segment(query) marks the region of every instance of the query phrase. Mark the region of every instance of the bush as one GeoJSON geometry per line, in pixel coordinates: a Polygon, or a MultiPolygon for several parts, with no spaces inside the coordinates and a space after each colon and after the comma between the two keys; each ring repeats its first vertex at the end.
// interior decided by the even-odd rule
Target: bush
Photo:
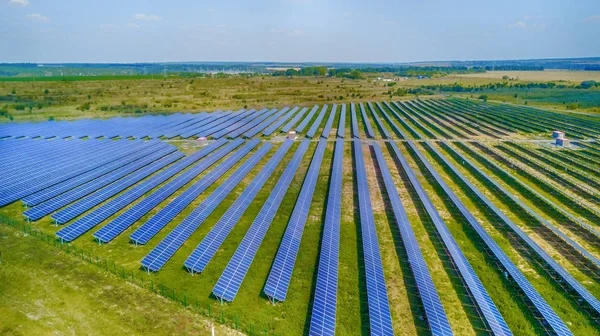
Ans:
{"type": "Polygon", "coordinates": [[[50,116],[48,119],[48,121],[54,121],[55,120],[53,116],[50,116]]]}
{"type": "Polygon", "coordinates": [[[488,96],[486,95],[481,95],[477,98],[480,100],[486,101],[488,100],[488,96]]]}

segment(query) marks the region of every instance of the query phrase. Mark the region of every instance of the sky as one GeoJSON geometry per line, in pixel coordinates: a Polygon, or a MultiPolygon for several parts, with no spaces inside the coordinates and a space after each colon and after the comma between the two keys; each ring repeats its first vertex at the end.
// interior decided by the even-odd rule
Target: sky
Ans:
{"type": "Polygon", "coordinates": [[[600,56],[600,0],[508,0],[498,1],[464,0],[458,1],[424,0],[419,1],[345,0],[326,1],[314,0],[249,1],[173,0],[168,1],[148,0],[0,0],[0,62],[31,62],[36,63],[86,62],[95,63],[120,62],[214,61],[331,62],[402,62],[448,60],[474,60],[584,57],[600,56]]]}

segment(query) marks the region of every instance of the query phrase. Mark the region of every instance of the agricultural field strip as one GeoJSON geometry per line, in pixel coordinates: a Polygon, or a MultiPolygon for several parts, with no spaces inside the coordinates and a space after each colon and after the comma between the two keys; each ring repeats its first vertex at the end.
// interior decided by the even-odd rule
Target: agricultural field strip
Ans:
{"type": "Polygon", "coordinates": [[[148,142],[145,146],[141,146],[139,149],[119,160],[114,161],[71,179],[67,180],[28,196],[21,200],[26,206],[30,207],[35,206],[50,199],[58,196],[68,191],[84,185],[88,186],[91,183],[100,178],[104,178],[122,173],[123,171],[132,172],[128,169],[137,164],[138,160],[144,159],[145,155],[150,155],[154,152],[169,148],[174,152],[177,148],[163,142],[157,143],[152,143],[148,142]]]}
{"type": "MultiPolygon", "coordinates": [[[[77,220],[73,223],[59,230],[56,234],[61,241],[66,242],[70,242],[84,233],[95,225],[95,216],[98,212],[94,211],[77,220]]],[[[128,184],[132,185],[162,169],[172,163],[180,159],[184,156],[181,152],[177,152],[170,155],[143,168],[135,173],[135,179],[131,179],[128,184]]],[[[109,195],[101,194],[102,198],[109,195]]],[[[93,198],[92,201],[97,201],[97,198],[93,198]]],[[[113,193],[111,196],[106,198],[107,199],[115,195],[113,193]]],[[[115,194],[120,191],[116,190],[115,194]]],[[[112,189],[111,192],[115,192],[112,189]]],[[[88,203],[83,205],[88,205],[88,203]]],[[[97,205],[99,202],[94,205],[97,205]]]]}
{"type": "Polygon", "coordinates": [[[214,133],[210,134],[205,134],[206,136],[210,136],[214,138],[219,139],[225,137],[232,132],[237,130],[245,126],[249,123],[256,118],[260,117],[260,116],[268,111],[268,109],[264,108],[249,115],[229,126],[214,133]]]}
{"type": "Polygon", "coordinates": [[[281,118],[264,130],[263,135],[264,136],[269,136],[273,134],[280,127],[291,117],[299,110],[299,106],[296,106],[293,108],[281,118]]]}
{"type": "Polygon", "coordinates": [[[142,266],[148,270],[158,272],[162,267],[190,237],[196,230],[216,208],[262,159],[273,146],[273,144],[266,142],[232,174],[221,184],[199,205],[184,219],[155,247],[150,252],[141,262],[142,266]]]}
{"type": "Polygon", "coordinates": [[[47,169],[47,173],[24,179],[19,180],[19,182],[8,187],[3,188],[0,192],[0,206],[4,206],[29,195],[51,186],[82,174],[113,161],[113,158],[107,156],[107,154],[119,151],[112,146],[108,146],[107,148],[90,152],[86,152],[88,156],[86,159],[84,153],[72,157],[73,161],[47,169]]]}
{"type": "Polygon", "coordinates": [[[37,205],[23,212],[23,214],[29,220],[36,221],[49,214],[92,193],[129,174],[134,172],[159,159],[176,151],[175,147],[167,147],[159,150],[152,149],[152,153],[141,152],[145,156],[132,163],[74,189],[50,199],[43,203],[37,205]]]}
{"type": "Polygon", "coordinates": [[[285,133],[289,132],[304,115],[308,110],[307,106],[300,109],[300,110],[291,120],[280,129],[280,131],[285,133]]]}
{"type": "Polygon", "coordinates": [[[190,273],[201,273],[217,251],[228,235],[250,205],[267,180],[269,179],[274,171],[293,144],[293,140],[287,139],[283,143],[258,174],[236,199],[233,203],[185,261],[184,265],[190,273]]]}
{"type": "Polygon", "coordinates": [[[337,110],[337,104],[333,104],[332,109],[328,118],[321,134],[321,138],[327,139],[329,136],[331,132],[332,126],[333,128],[333,123],[335,119],[337,110]]]}
{"type": "Polygon", "coordinates": [[[289,110],[289,107],[284,107],[276,113],[253,128],[244,133],[244,137],[249,138],[253,137],[261,132],[267,127],[274,122],[283,115],[289,110]]]}
{"type": "Polygon", "coordinates": [[[264,237],[282,201],[293,178],[309,146],[309,141],[304,139],[294,155],[256,217],[212,290],[213,295],[219,299],[231,302],[233,301],[264,237]]]}
{"type": "Polygon", "coordinates": [[[401,235],[401,239],[408,256],[409,261],[409,265],[416,283],[419,296],[424,308],[427,322],[433,335],[452,335],[452,330],[430,273],[414,232],[412,228],[405,210],[391,175],[384,156],[378,143],[374,142],[372,143],[376,156],[377,163],[383,179],[385,188],[391,204],[395,219],[396,224],[401,235]]]}
{"type": "MultiPolygon", "coordinates": [[[[116,237],[153,209],[163,202],[177,191],[204,172],[207,169],[226,155],[243,143],[243,140],[237,139],[240,141],[230,143],[207,158],[197,163],[171,180],[124,212],[97,231],[92,235],[100,242],[107,243],[116,237]]],[[[202,153],[202,157],[210,153],[212,148],[208,149],[202,153]]],[[[190,165],[201,158],[196,156],[190,165]]],[[[219,140],[220,143],[225,143],[225,140],[219,140]]]]}
{"type": "Polygon", "coordinates": [[[318,109],[319,106],[318,105],[314,105],[313,107],[302,121],[297,127],[296,125],[295,131],[299,133],[303,131],[316,113],[318,109]]]}
{"type": "Polygon", "coordinates": [[[356,138],[360,139],[360,134],[358,126],[357,116],[356,113],[355,104],[350,102],[351,125],[351,132],[352,138],[356,138]]]}
{"type": "Polygon", "coordinates": [[[369,320],[369,331],[371,335],[393,335],[393,329],[386,285],[379,245],[369,192],[369,189],[361,142],[357,139],[353,139],[354,161],[356,172],[356,180],[358,192],[359,216],[361,230],[364,270],[364,274],[367,291],[367,296],[369,320]]]}
{"type": "Polygon", "coordinates": [[[363,103],[358,103],[363,122],[366,130],[366,134],[368,138],[374,139],[375,138],[375,134],[369,120],[368,116],[364,107],[363,103]]]}
{"type": "Polygon", "coordinates": [[[337,296],[340,234],[343,163],[344,149],[344,141],[337,138],[334,151],[332,170],[330,175],[329,188],[325,213],[323,232],[321,240],[321,248],[319,254],[319,263],[317,269],[317,276],[311,315],[309,335],[335,335],[337,296]]]}
{"type": "MultiPolygon", "coordinates": [[[[259,139],[253,139],[226,158],[219,164],[199,180],[190,186],[174,199],[167,204],[146,222],[130,235],[130,239],[137,244],[145,244],[159,232],[184,209],[208,188],[260,143],[259,139]]],[[[205,169],[209,168],[219,160],[234,150],[238,146],[226,146],[220,151],[212,155],[206,159],[205,169]]],[[[242,139],[236,139],[230,145],[234,145],[236,141],[242,139]]]]}
{"type": "Polygon", "coordinates": [[[226,143],[226,140],[219,140],[214,143],[183,159],[168,167],[164,170],[151,177],[143,183],[139,184],[90,212],[73,223],[79,225],[91,228],[100,223],[135,201],[159,185],[163,183],[186,168],[226,143]]]}
{"type": "Polygon", "coordinates": [[[337,130],[337,137],[343,139],[345,136],[346,113],[346,104],[341,104],[341,108],[339,122],[337,130]]]}
{"type": "Polygon", "coordinates": [[[314,138],[314,136],[322,121],[323,120],[328,108],[328,104],[324,104],[321,109],[317,117],[309,129],[306,134],[306,136],[310,138],[314,138]]]}
{"type": "Polygon", "coordinates": [[[271,300],[284,301],[286,297],[289,285],[296,260],[305,225],[308,215],[327,143],[326,139],[321,139],[318,144],[313,156],[298,197],[279,247],[276,254],[273,264],[264,287],[264,292],[271,300]]]}

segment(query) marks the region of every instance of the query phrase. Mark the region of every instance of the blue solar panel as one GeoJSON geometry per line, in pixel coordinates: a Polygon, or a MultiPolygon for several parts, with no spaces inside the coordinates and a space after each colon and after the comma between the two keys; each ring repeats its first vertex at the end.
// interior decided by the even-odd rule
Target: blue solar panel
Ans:
{"type": "Polygon", "coordinates": [[[368,183],[362,150],[362,146],[359,139],[353,140],[354,156],[358,189],[358,197],[360,217],[360,222],[363,246],[365,277],[367,292],[369,318],[370,334],[375,335],[393,335],[393,330],[382,263],[377,235],[369,192],[369,188],[368,183]]]}
{"type": "Polygon", "coordinates": [[[224,123],[218,125],[210,128],[206,128],[201,130],[196,130],[196,136],[202,137],[206,137],[211,136],[232,126],[239,123],[244,119],[254,114],[257,111],[253,109],[251,110],[245,111],[238,114],[233,118],[224,123]]]}
{"type": "MultiPolygon", "coordinates": [[[[416,191],[429,216],[434,224],[437,231],[466,285],[466,289],[471,293],[474,300],[481,312],[484,322],[488,324],[491,330],[502,335],[511,333],[502,316],[468,261],[460,249],[458,245],[445,223],[417,178],[414,172],[405,159],[394,142],[389,142],[396,156],[409,178],[411,184],[416,191]]],[[[413,146],[412,142],[408,142],[408,144],[413,146]]],[[[427,161],[422,162],[427,165],[427,161]]]]}
{"type": "Polygon", "coordinates": [[[346,113],[346,105],[342,103],[341,108],[340,117],[337,132],[337,136],[340,138],[344,138],[345,136],[346,113]]]}
{"type": "MultiPolygon", "coordinates": [[[[228,141],[223,139],[214,142],[200,150],[185,158],[130,189],[79,219],[72,224],[73,228],[81,226],[87,231],[130,204],[164,182],[224,144],[228,141]]],[[[79,236],[74,235],[73,239],[79,236]]],[[[176,156],[172,155],[173,159],[176,156]]]]}
{"type": "Polygon", "coordinates": [[[297,132],[301,132],[305,129],[308,124],[312,119],[318,108],[318,105],[315,105],[310,111],[300,124],[296,127],[295,131],[297,132]]]}
{"type": "MultiPolygon", "coordinates": [[[[66,241],[68,242],[73,240],[80,236],[96,225],[100,220],[99,216],[103,212],[96,210],[81,218],[69,225],[58,231],[56,234],[62,241],[66,241]]],[[[137,181],[148,176],[153,173],[161,169],[179,159],[184,155],[179,152],[177,152],[146,167],[135,173],[138,177],[137,181]]],[[[124,207],[127,204],[123,204],[124,207]]]]}
{"type": "Polygon", "coordinates": [[[129,209],[121,214],[99,230],[94,233],[94,237],[100,242],[106,243],[112,240],[169,197],[213,165],[243,143],[243,139],[236,139],[224,147],[179,175],[170,181],[129,209]]]}
{"type": "Polygon", "coordinates": [[[304,180],[304,182],[292,213],[269,275],[264,290],[265,294],[273,300],[284,301],[286,296],[300,244],[315,188],[318,178],[321,164],[327,143],[327,139],[320,139],[312,160],[304,180]]]}
{"type": "Polygon", "coordinates": [[[157,271],[161,268],[195,231],[227,196],[260,161],[273,146],[271,143],[266,143],[242,165],[225,181],[195,209],[176,227],[141,261],[142,266],[149,271],[157,271]]]}
{"type": "Polygon", "coordinates": [[[280,110],[253,128],[244,133],[244,137],[250,138],[258,134],[275,121],[279,118],[286,112],[289,110],[289,107],[284,107],[284,108],[280,110]]]}
{"type": "Polygon", "coordinates": [[[277,112],[277,109],[272,109],[257,117],[247,124],[235,129],[226,136],[230,138],[235,138],[240,136],[246,132],[252,129],[277,112]]]}
{"type": "Polygon", "coordinates": [[[267,128],[263,133],[264,136],[269,136],[285,123],[299,108],[298,106],[297,106],[292,109],[285,115],[276,122],[267,128]]]}
{"type": "Polygon", "coordinates": [[[368,106],[371,112],[378,127],[382,133],[384,139],[390,139],[392,138],[388,130],[386,129],[377,113],[371,102],[367,102],[368,106]]]}
{"type": "Polygon", "coordinates": [[[305,107],[301,109],[288,123],[281,128],[281,131],[287,133],[302,117],[306,112],[309,109],[305,107]]]}
{"type": "Polygon", "coordinates": [[[156,160],[174,152],[176,148],[170,146],[159,150],[149,153],[142,152],[146,156],[128,165],[114,171],[70,191],[53,198],[43,203],[24,211],[23,215],[29,219],[35,221],[59,209],[84,197],[118,180],[119,179],[140,169],[156,160]]]}
{"type": "Polygon", "coordinates": [[[392,208],[397,226],[401,235],[403,244],[407,254],[410,267],[416,282],[418,292],[422,302],[430,329],[433,335],[452,335],[452,330],[438,294],[430,274],[416,237],[410,223],[382,152],[378,144],[374,142],[372,145],[376,155],[376,158],[392,208]]]}
{"type": "Polygon", "coordinates": [[[186,207],[246,155],[261,142],[257,138],[247,142],[244,146],[228,157],[225,160],[168,204],[144,224],[131,234],[130,239],[137,244],[145,244],[161,230],[186,207]]]}
{"type": "Polygon", "coordinates": [[[315,134],[323,119],[327,110],[328,106],[326,103],[322,108],[320,112],[310,128],[306,135],[308,137],[313,138],[315,134]]]}
{"type": "Polygon", "coordinates": [[[212,292],[219,300],[233,301],[262,241],[281,203],[309,145],[309,140],[305,138],[289,163],[266,201],[225,269],[219,279],[212,292]]]}
{"type": "Polygon", "coordinates": [[[360,138],[360,134],[359,131],[357,118],[356,111],[354,103],[350,103],[351,121],[351,129],[352,137],[355,138],[360,138]]]}
{"type": "Polygon", "coordinates": [[[363,122],[366,130],[366,134],[368,138],[373,138],[375,137],[374,132],[371,125],[367,114],[362,103],[359,103],[359,106],[363,122]]]}
{"type": "Polygon", "coordinates": [[[336,114],[337,106],[337,104],[333,104],[332,109],[322,132],[321,137],[326,139],[328,138],[331,131],[336,114]]]}
{"type": "Polygon", "coordinates": [[[272,173],[288,151],[294,141],[287,138],[283,144],[271,158],[259,173],[245,189],[219,220],[187,259],[184,264],[187,269],[193,273],[201,273],[217,251],[227,236],[242,216],[264,184],[268,180],[272,173]]]}
{"type": "Polygon", "coordinates": [[[240,129],[244,127],[257,118],[269,110],[265,108],[258,111],[255,111],[237,122],[229,126],[210,135],[215,138],[220,138],[225,136],[236,130],[240,129]]]}
{"type": "Polygon", "coordinates": [[[344,142],[342,139],[337,139],[335,147],[333,163],[330,180],[321,245],[317,275],[317,279],[311,316],[309,335],[335,335],[338,270],[339,251],[340,239],[340,224],[343,170],[344,142]]]}

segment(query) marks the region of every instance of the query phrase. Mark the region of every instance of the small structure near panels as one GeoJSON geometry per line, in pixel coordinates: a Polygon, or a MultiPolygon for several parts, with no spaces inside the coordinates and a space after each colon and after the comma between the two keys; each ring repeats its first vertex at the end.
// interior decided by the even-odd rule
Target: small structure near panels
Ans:
{"type": "Polygon", "coordinates": [[[552,138],[565,138],[565,133],[561,131],[556,130],[552,132],[552,138]]]}
{"type": "Polygon", "coordinates": [[[556,140],[555,144],[558,146],[565,147],[569,147],[570,145],[570,140],[563,137],[558,137],[560,138],[556,138],[556,140]]]}

